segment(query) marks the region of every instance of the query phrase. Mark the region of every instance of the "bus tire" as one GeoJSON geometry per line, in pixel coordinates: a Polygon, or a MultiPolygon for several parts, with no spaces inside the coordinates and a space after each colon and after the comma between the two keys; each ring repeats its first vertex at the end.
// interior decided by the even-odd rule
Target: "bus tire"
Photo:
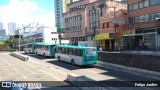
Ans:
{"type": "Polygon", "coordinates": [[[30,49],[29,52],[30,54],[30,49]]]}
{"type": "Polygon", "coordinates": [[[36,53],[37,55],[37,50],[36,53]]]}
{"type": "Polygon", "coordinates": [[[60,61],[60,56],[58,56],[58,61],[60,61]]]}
{"type": "Polygon", "coordinates": [[[74,59],[72,59],[71,62],[71,63],[74,67],[75,64],[74,59]]]}
{"type": "Polygon", "coordinates": [[[45,57],[45,53],[43,53],[44,58],[45,57]]]}

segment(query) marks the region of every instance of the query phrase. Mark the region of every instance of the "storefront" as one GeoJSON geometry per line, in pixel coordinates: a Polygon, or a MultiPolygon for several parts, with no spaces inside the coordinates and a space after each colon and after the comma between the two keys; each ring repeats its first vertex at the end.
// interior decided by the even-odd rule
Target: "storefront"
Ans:
{"type": "Polygon", "coordinates": [[[123,44],[123,50],[137,50],[139,47],[140,43],[142,43],[142,41],[144,45],[143,46],[143,50],[152,50],[152,51],[156,50],[156,45],[157,47],[156,42],[156,32],[152,32],[150,33],[146,33],[134,34],[124,35],[122,40],[123,44]]]}
{"type": "Polygon", "coordinates": [[[110,38],[109,35],[110,37],[109,33],[104,33],[106,34],[101,34],[95,35],[95,39],[93,40],[101,42],[100,43],[100,48],[101,46],[104,51],[109,51],[114,50],[114,39],[110,38]]]}

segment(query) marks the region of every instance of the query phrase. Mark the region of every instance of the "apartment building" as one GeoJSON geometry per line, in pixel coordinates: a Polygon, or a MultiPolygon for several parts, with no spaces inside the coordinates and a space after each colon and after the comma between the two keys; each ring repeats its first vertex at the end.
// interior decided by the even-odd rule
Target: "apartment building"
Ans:
{"type": "Polygon", "coordinates": [[[64,38],[66,38],[70,40],[70,44],[74,45],[78,45],[78,41],[85,41],[87,40],[86,35],[86,28],[87,24],[86,19],[86,9],[85,9],[87,4],[93,1],[94,0],[81,0],[79,1],[73,2],[69,4],[68,4],[67,8],[69,12],[63,14],[63,22],[65,29],[64,38]]]}
{"type": "Polygon", "coordinates": [[[111,0],[81,0],[79,1],[68,4],[67,9],[70,11],[63,15],[63,21],[65,29],[64,39],[65,38],[71,39],[70,40],[71,44],[77,45],[78,43],[78,41],[93,41],[93,45],[96,46],[100,46],[100,40],[96,40],[95,35],[99,36],[98,35],[100,31],[99,26],[100,28],[100,22],[99,18],[107,15],[106,14],[106,13],[114,11],[114,8],[109,8],[115,6],[117,7],[115,11],[117,11],[120,9],[127,9],[126,4],[124,4],[121,2],[119,2],[111,0]]]}
{"type": "Polygon", "coordinates": [[[139,44],[143,42],[145,51],[146,50],[156,50],[160,49],[160,36],[157,32],[158,28],[158,22],[157,18],[160,18],[160,0],[128,0],[127,5],[128,3],[128,16],[129,20],[128,31],[126,32],[131,32],[125,35],[124,34],[125,43],[124,45],[126,50],[130,49],[135,50],[139,45],[139,44]]]}

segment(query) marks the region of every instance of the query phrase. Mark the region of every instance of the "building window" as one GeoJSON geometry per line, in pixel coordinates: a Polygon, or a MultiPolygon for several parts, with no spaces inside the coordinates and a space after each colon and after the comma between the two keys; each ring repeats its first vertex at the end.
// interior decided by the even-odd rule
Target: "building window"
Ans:
{"type": "Polygon", "coordinates": [[[104,26],[101,28],[105,29],[105,23],[101,24],[104,26]]]}
{"type": "Polygon", "coordinates": [[[130,12],[131,11],[132,11],[133,8],[131,7],[134,5],[130,4],[128,7],[130,12]]]}
{"type": "Polygon", "coordinates": [[[140,1],[139,4],[139,8],[143,8],[144,6],[144,1],[140,1]]]}
{"type": "Polygon", "coordinates": [[[155,5],[157,0],[150,0],[151,4],[151,5],[155,5]]]}
{"type": "Polygon", "coordinates": [[[139,17],[135,17],[135,23],[138,23],[139,21],[139,17]]]}
{"type": "Polygon", "coordinates": [[[138,8],[138,3],[134,3],[133,6],[133,10],[139,9],[138,8]]]}
{"type": "Polygon", "coordinates": [[[105,24],[108,26],[105,27],[109,28],[109,23],[105,24]]]}
{"type": "Polygon", "coordinates": [[[149,15],[146,15],[146,21],[149,21],[149,15]]]}
{"type": "MultiPolygon", "coordinates": [[[[149,5],[149,0],[144,0],[144,7],[150,6],[149,5]]],[[[151,0],[151,1],[152,1],[153,0],[151,0]]]]}
{"type": "Polygon", "coordinates": [[[150,14],[150,20],[153,21],[154,21],[156,17],[155,14],[150,14]]]}

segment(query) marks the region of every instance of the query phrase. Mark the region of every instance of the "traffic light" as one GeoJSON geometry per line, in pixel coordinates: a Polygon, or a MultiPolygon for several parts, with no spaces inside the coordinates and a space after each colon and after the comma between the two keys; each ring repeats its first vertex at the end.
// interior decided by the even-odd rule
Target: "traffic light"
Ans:
{"type": "Polygon", "coordinates": [[[19,38],[19,35],[14,35],[14,38],[19,38]]]}
{"type": "Polygon", "coordinates": [[[23,36],[21,35],[14,35],[14,38],[19,38],[19,36],[22,40],[23,36]]]}

